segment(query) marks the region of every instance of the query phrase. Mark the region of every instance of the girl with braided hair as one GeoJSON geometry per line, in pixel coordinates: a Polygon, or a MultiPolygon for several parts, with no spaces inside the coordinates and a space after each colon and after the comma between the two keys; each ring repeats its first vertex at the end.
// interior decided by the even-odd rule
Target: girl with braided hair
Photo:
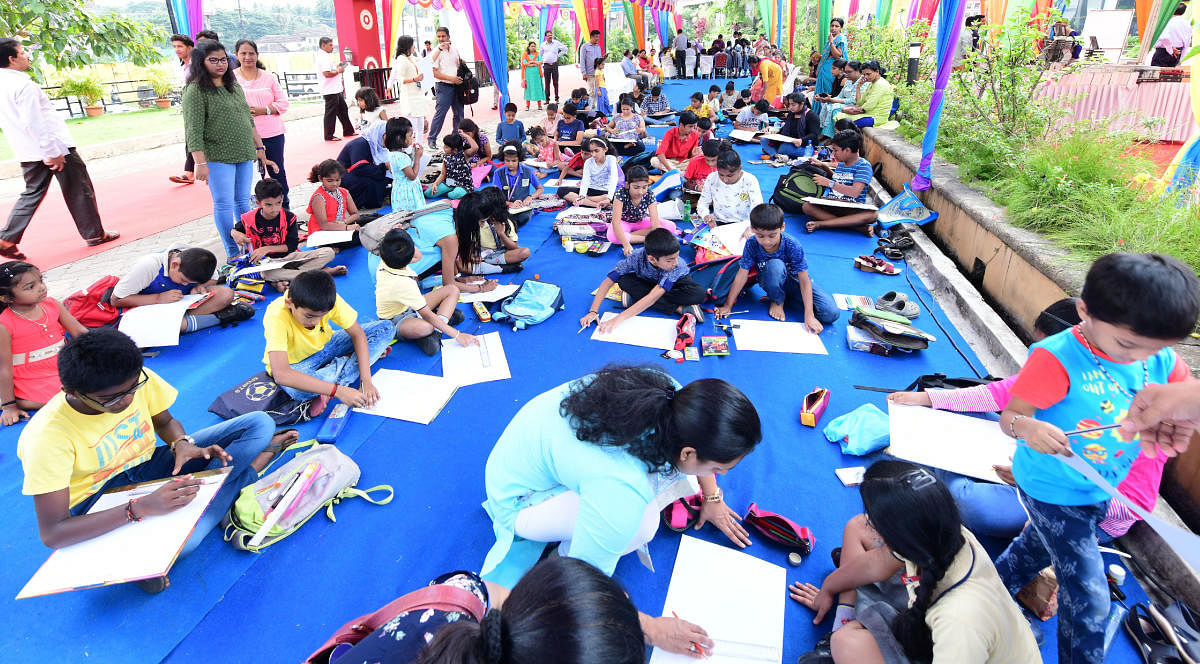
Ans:
{"type": "MultiPolygon", "coordinates": [[[[674,500],[693,493],[684,475],[696,475],[705,500],[697,527],[711,521],[739,548],[751,543],[735,512],[725,505],[714,477],[731,469],[761,441],[761,424],[755,407],[741,391],[721,379],[701,379],[684,386],[656,367],[609,367],[536,396],[513,417],[490,454],[485,468],[486,510],[492,519],[496,541],[481,567],[483,579],[510,588],[537,562],[548,544],[558,543],[558,554],[587,561],[611,576],[620,557],[643,547],[657,531],[660,511],[674,500]]],[[[687,654],[695,641],[707,648],[713,645],[703,629],[675,618],[640,617],[648,644],[687,654]]]]}
{"type": "Polygon", "coordinates": [[[856,516],[847,524],[835,571],[825,578],[821,588],[797,581],[789,588],[792,598],[817,612],[813,624],[819,624],[837,600],[833,633],[819,641],[815,650],[801,657],[798,664],[823,662],[865,664],[906,664],[910,662],[1014,664],[1041,661],[1031,628],[1001,582],[989,555],[962,523],[954,500],[946,486],[927,470],[908,462],[884,460],[873,464],[866,472],[860,488],[865,514],[856,516]]]}

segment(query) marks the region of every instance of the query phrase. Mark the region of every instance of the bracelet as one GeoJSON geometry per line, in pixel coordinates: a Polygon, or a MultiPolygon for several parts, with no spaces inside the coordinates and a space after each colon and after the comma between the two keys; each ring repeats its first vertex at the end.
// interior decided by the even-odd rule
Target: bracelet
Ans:
{"type": "Polygon", "coordinates": [[[194,164],[196,166],[200,166],[207,165],[207,162],[202,162],[194,164]]]}
{"type": "Polygon", "coordinates": [[[715,494],[709,495],[704,495],[703,498],[705,503],[717,503],[722,502],[723,498],[723,492],[719,487],[715,494]]]}
{"type": "Polygon", "coordinates": [[[265,146],[258,146],[257,145],[256,150],[261,151],[265,151],[265,146]]]}
{"type": "Polygon", "coordinates": [[[131,498],[125,506],[125,513],[128,522],[140,522],[144,519],[135,515],[133,511],[133,505],[137,502],[138,498],[131,498]]]}
{"type": "Polygon", "coordinates": [[[1015,431],[1015,425],[1018,420],[1028,417],[1025,415],[1017,414],[1010,420],[1009,433],[1011,438],[1018,439],[1019,437],[1015,431]]]}
{"type": "Polygon", "coordinates": [[[7,407],[11,405],[15,405],[17,403],[16,399],[13,399],[13,400],[5,402],[2,404],[0,404],[0,408],[2,408],[7,407]]]}
{"type": "Polygon", "coordinates": [[[329,396],[332,398],[336,397],[336,392],[338,387],[337,383],[333,384],[333,388],[329,396]]]}
{"type": "Polygon", "coordinates": [[[596,310],[589,310],[589,313],[593,314],[598,315],[598,311],[596,310]]]}

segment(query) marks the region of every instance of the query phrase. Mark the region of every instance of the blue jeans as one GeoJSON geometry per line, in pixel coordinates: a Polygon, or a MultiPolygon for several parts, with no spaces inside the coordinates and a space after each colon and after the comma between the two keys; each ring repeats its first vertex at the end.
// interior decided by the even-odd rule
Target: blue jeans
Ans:
{"type": "Polygon", "coordinates": [[[996,569],[1009,592],[1014,596],[1046,566],[1052,564],[1059,585],[1058,632],[1058,661],[1064,664],[1080,664],[1103,661],[1105,623],[1110,607],[1109,591],[1105,576],[1103,560],[1097,546],[1098,523],[1107,515],[1108,501],[1078,506],[1061,506],[1038,501],[1018,490],[1029,514],[1030,524],[995,562],[996,569]]]}
{"type": "Polygon", "coordinates": [[[678,116],[674,114],[659,118],[646,116],[645,121],[647,125],[656,126],[666,126],[673,125],[677,122],[678,116]]]}
{"type": "MultiPolygon", "coordinates": [[[[769,299],[774,303],[786,304],[790,301],[793,307],[803,310],[803,300],[800,285],[795,275],[787,272],[786,263],[779,259],[770,259],[757,276],[758,283],[766,292],[769,299]]],[[[838,319],[840,312],[833,299],[816,285],[812,283],[812,305],[815,316],[823,325],[829,325],[838,319]]]]}
{"type": "MultiPolygon", "coordinates": [[[[269,444],[275,430],[275,422],[264,412],[251,412],[192,433],[195,443],[199,448],[217,444],[232,456],[230,474],[199,520],[180,555],[185,555],[193,551],[226,514],[242,489],[258,479],[258,473],[249,465],[269,444]]],[[[110,478],[99,491],[71,509],[72,516],[84,515],[103,492],[111,488],[170,477],[175,465],[174,455],[166,445],[158,445],[149,460],[110,478]]],[[[194,459],[183,465],[180,475],[221,467],[223,463],[218,459],[208,460],[194,459]]]]}
{"type": "Polygon", "coordinates": [[[286,175],[284,160],[285,135],[281,134],[277,136],[262,139],[267,159],[275,163],[279,169],[277,173],[259,166],[259,171],[263,178],[273,178],[281,183],[284,193],[283,207],[290,210],[289,188],[286,175]]]}
{"type": "MultiPolygon", "coordinates": [[[[330,339],[323,348],[309,356],[291,365],[292,369],[327,382],[349,387],[360,379],[357,359],[352,340],[347,330],[338,330],[330,339]]],[[[391,322],[378,320],[360,324],[367,338],[369,363],[373,365],[382,355],[394,338],[395,329],[391,322]]],[[[298,401],[309,401],[318,395],[287,386],[281,386],[284,391],[298,401]]]]}
{"type": "Polygon", "coordinates": [[[944,482],[954,498],[965,526],[977,535],[993,537],[1009,540],[1015,537],[1021,532],[1028,520],[1014,487],[1009,485],[980,481],[948,471],[935,469],[934,473],[944,482]]]}
{"type": "Polygon", "coordinates": [[[802,155],[804,151],[803,147],[799,147],[789,143],[778,142],[778,148],[774,147],[773,142],[764,138],[760,140],[760,145],[762,152],[772,157],[778,154],[783,154],[790,157],[798,157],[802,155]]]}
{"type": "Polygon", "coordinates": [[[453,115],[451,133],[457,133],[459,125],[463,118],[464,108],[462,103],[457,98],[455,86],[440,81],[435,84],[435,111],[428,135],[428,140],[431,145],[435,145],[447,113],[452,110],[453,115]]]}
{"type": "Polygon", "coordinates": [[[227,257],[236,256],[239,252],[238,246],[233,242],[230,234],[241,215],[251,210],[250,199],[254,161],[248,161],[235,164],[231,164],[209,161],[208,165],[209,171],[209,188],[213,203],[214,224],[225,249],[227,257]]]}

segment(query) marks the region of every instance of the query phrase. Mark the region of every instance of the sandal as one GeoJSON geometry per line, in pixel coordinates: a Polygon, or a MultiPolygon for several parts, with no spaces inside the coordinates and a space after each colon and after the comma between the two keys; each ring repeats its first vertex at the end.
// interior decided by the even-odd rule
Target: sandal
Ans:
{"type": "Polygon", "coordinates": [[[661,513],[661,517],[665,526],[675,532],[683,532],[693,527],[699,520],[703,499],[702,494],[698,493],[691,496],[678,499],[666,507],[661,513]]]}
{"type": "Polygon", "coordinates": [[[0,257],[23,261],[27,259],[26,255],[19,251],[16,244],[12,244],[7,246],[0,246],[0,257]]]}
{"type": "Polygon", "coordinates": [[[269,453],[271,458],[269,463],[274,461],[286,448],[298,442],[299,437],[297,428],[286,428],[275,431],[272,436],[272,441],[268,446],[263,449],[263,453],[269,453]],[[290,433],[295,433],[297,438],[289,441],[286,437],[282,439],[285,442],[274,442],[275,438],[290,433]]]}
{"type": "Polygon", "coordinates": [[[99,237],[86,240],[87,247],[93,247],[116,240],[120,237],[120,233],[111,231],[105,233],[99,237]]]}
{"type": "Polygon", "coordinates": [[[893,264],[873,256],[861,255],[854,260],[856,267],[864,271],[881,273],[886,275],[893,276],[900,274],[893,264]]]}
{"type": "Polygon", "coordinates": [[[1143,603],[1138,603],[1131,608],[1129,613],[1124,620],[1124,626],[1134,642],[1145,664],[1183,664],[1183,660],[1180,655],[1178,649],[1167,641],[1167,637],[1148,613],[1147,605],[1143,603]]]}
{"type": "Polygon", "coordinates": [[[1175,599],[1164,610],[1152,603],[1148,605],[1148,611],[1167,638],[1178,650],[1181,658],[1187,664],[1197,664],[1200,660],[1200,621],[1187,605],[1175,599]]]}

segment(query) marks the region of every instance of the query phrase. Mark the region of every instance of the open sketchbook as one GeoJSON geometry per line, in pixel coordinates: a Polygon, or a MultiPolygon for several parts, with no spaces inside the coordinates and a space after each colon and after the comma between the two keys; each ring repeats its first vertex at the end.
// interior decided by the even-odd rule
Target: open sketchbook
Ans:
{"type": "Polygon", "coordinates": [[[818,197],[809,196],[802,199],[805,201],[817,205],[828,207],[837,207],[842,208],[873,211],[879,209],[875,205],[864,203],[858,203],[853,201],[818,197]]]}
{"type": "MultiPolygon", "coordinates": [[[[665,618],[675,615],[704,629],[715,643],[711,657],[702,660],[711,664],[781,664],[787,577],[783,568],[732,548],[685,535],[681,539],[662,614],[665,618]]],[[[689,656],[673,654],[655,647],[649,664],[690,664],[699,661],[689,656]]]]}
{"type": "Polygon", "coordinates": [[[188,309],[208,296],[204,294],[183,295],[180,300],[171,303],[146,305],[126,309],[118,325],[118,330],[126,334],[141,348],[173,346],[178,345],[182,320],[188,309]]]}
{"type": "MultiPolygon", "coordinates": [[[[16,598],[20,599],[158,577],[168,573],[201,516],[226,480],[231,466],[191,474],[203,482],[193,500],[183,507],[167,514],[145,518],[139,522],[129,523],[97,537],[55,550],[18,594],[16,598]]],[[[89,510],[91,514],[124,505],[131,499],[150,494],[165,482],[174,481],[169,478],[112,489],[104,493],[89,510]]]]}

